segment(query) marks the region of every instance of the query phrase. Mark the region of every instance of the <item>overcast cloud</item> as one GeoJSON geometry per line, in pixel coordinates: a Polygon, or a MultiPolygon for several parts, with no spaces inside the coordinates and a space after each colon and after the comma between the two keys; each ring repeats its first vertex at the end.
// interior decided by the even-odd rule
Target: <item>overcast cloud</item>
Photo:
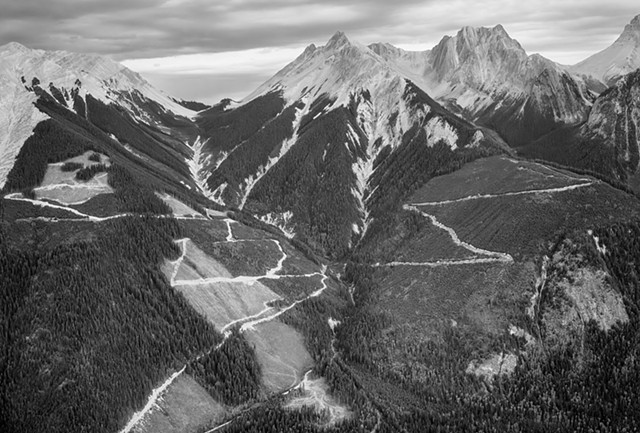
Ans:
{"type": "Polygon", "coordinates": [[[374,0],[48,0],[0,0],[0,44],[16,41],[33,48],[56,49],[109,55],[141,73],[164,90],[183,98],[214,102],[225,96],[241,98],[291,60],[309,43],[323,44],[337,29],[346,32],[349,38],[365,43],[384,41],[408,49],[430,49],[446,34],[453,35],[463,26],[491,26],[502,24],[510,35],[519,41],[529,53],[539,53],[557,62],[572,64],[610,45],[630,20],[640,12],[637,0],[580,0],[545,0],[525,3],[517,0],[408,0],[402,1],[374,0]]]}

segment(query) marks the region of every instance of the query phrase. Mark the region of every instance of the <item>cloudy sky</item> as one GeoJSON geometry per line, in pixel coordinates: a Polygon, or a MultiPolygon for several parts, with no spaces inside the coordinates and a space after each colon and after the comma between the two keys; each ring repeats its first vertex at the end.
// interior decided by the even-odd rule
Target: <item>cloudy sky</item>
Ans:
{"type": "Polygon", "coordinates": [[[336,30],[342,30],[352,39],[366,44],[381,41],[388,42],[406,49],[430,49],[445,35],[453,35],[462,26],[491,26],[502,24],[510,35],[519,41],[529,53],[539,53],[561,63],[572,64],[610,45],[634,16],[640,13],[637,0],[542,0],[527,2],[517,0],[151,0],[0,0],[0,45],[14,40],[32,48],[59,49],[108,55],[139,72],[153,83],[175,96],[212,103],[224,97],[240,99],[295,57],[311,42],[322,46],[336,30]]]}

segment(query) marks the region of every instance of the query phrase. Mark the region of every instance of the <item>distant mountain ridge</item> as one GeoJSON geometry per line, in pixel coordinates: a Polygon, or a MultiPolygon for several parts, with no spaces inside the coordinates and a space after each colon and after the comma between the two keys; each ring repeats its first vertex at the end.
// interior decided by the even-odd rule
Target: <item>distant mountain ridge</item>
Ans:
{"type": "Polygon", "coordinates": [[[555,63],[537,54],[529,56],[518,42],[510,37],[502,25],[491,28],[464,27],[454,37],[446,36],[430,51],[410,53],[386,44],[374,44],[370,47],[401,71],[411,76],[421,88],[448,108],[479,124],[495,129],[513,146],[522,145],[564,124],[579,122],[585,118],[594,97],[582,83],[573,79],[568,72],[555,63]]]}
{"type": "Polygon", "coordinates": [[[613,85],[618,79],[640,67],[640,15],[636,15],[625,27],[623,31],[616,41],[609,47],[568,68],[572,73],[592,78],[599,81],[607,87],[613,85]]]}

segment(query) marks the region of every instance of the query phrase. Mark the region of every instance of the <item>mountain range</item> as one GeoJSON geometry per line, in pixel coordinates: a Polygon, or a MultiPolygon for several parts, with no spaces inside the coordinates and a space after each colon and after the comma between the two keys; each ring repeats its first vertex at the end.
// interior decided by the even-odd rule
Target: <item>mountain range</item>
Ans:
{"type": "Polygon", "coordinates": [[[33,50],[14,42],[0,47],[0,342],[0,431],[161,431],[501,431],[632,431],[638,424],[640,273],[640,138],[640,19],[637,15],[610,47],[570,67],[527,52],[501,27],[465,27],[427,51],[406,51],[383,42],[365,46],[337,31],[324,46],[311,46],[240,102],[225,99],[212,106],[171,97],[134,72],[105,57],[59,51],[33,50]]]}

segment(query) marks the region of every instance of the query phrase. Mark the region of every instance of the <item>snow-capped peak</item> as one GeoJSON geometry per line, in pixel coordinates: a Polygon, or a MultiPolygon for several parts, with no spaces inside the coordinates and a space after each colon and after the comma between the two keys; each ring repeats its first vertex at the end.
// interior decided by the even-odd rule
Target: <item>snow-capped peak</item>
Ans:
{"type": "Polygon", "coordinates": [[[325,47],[328,50],[338,50],[350,44],[350,42],[345,33],[341,31],[337,31],[329,40],[325,47]]]}
{"type": "Polygon", "coordinates": [[[632,19],[630,23],[626,25],[622,33],[616,42],[620,41],[623,42],[633,42],[637,44],[640,43],[640,15],[637,15],[632,19]]]}
{"type": "Polygon", "coordinates": [[[131,92],[136,91],[146,98],[154,101],[175,114],[187,117],[193,116],[195,112],[184,107],[175,102],[171,97],[156,89],[137,73],[128,69],[119,63],[107,57],[95,55],[62,51],[48,51],[28,48],[16,42],[12,42],[0,47],[0,73],[3,80],[19,84],[23,76],[26,83],[31,83],[33,78],[37,78],[42,84],[42,88],[46,91],[50,82],[59,89],[63,88],[69,90],[78,86],[76,80],[80,81],[83,94],[88,93],[106,103],[116,102],[116,92],[131,92]]]}
{"type": "Polygon", "coordinates": [[[379,56],[369,48],[359,43],[350,41],[343,32],[338,32],[330,38],[326,45],[319,47],[311,45],[297,58],[271,78],[245,99],[243,103],[248,102],[263,94],[276,90],[281,90],[285,99],[290,103],[298,100],[306,95],[316,97],[325,94],[332,98],[337,99],[336,105],[346,104],[352,93],[366,88],[372,91],[380,84],[384,82],[386,86],[396,84],[397,73],[379,56]]]}
{"type": "Polygon", "coordinates": [[[572,72],[580,75],[589,76],[598,80],[607,85],[611,85],[620,77],[640,68],[640,15],[636,15],[625,27],[621,34],[612,45],[569,68],[572,72]]]}
{"type": "Polygon", "coordinates": [[[28,48],[21,44],[17,42],[10,42],[6,44],[1,46],[0,47],[0,52],[12,52],[16,53],[17,52],[25,53],[31,50],[28,48]]]}

